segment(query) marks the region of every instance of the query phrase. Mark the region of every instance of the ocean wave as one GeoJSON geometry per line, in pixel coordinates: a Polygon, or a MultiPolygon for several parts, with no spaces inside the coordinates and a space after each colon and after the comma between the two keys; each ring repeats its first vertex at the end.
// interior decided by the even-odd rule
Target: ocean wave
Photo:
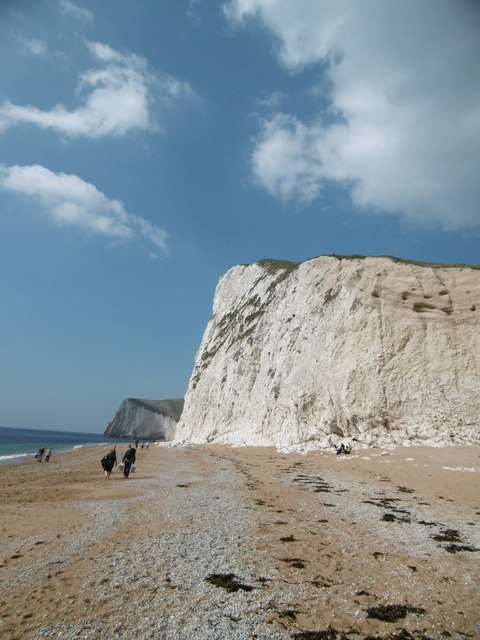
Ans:
{"type": "Polygon", "coordinates": [[[32,453],[19,453],[15,454],[5,455],[0,455],[0,462],[3,461],[32,456],[35,455],[32,453]]]}
{"type": "Polygon", "coordinates": [[[79,449],[87,447],[101,446],[105,446],[109,443],[105,442],[94,442],[90,443],[86,443],[79,445],[75,445],[73,446],[73,450],[79,449]]]}

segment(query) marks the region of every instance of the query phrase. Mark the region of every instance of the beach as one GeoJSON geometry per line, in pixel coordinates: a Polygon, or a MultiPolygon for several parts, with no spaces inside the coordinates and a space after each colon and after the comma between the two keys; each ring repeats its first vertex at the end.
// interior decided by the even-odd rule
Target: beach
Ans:
{"type": "Polygon", "coordinates": [[[0,499],[1,527],[0,636],[6,640],[57,638],[216,639],[285,638],[337,640],[480,638],[480,447],[405,447],[357,450],[341,457],[332,452],[282,453],[272,448],[197,446],[187,448],[153,447],[138,452],[135,472],[125,481],[117,469],[107,481],[99,462],[110,446],[87,448],[53,457],[49,463],[31,461],[2,466],[0,499]]]}

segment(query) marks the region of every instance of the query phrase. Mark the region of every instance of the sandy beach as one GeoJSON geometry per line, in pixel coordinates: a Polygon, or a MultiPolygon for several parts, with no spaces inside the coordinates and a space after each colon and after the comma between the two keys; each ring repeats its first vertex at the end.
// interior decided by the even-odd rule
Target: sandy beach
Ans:
{"type": "Polygon", "coordinates": [[[110,448],[98,447],[53,457],[49,463],[26,462],[0,466],[1,554],[0,634],[3,640],[56,638],[215,639],[285,638],[338,640],[480,638],[480,447],[369,449],[338,457],[331,451],[289,455],[269,448],[192,447],[183,449],[151,446],[148,451],[138,451],[136,472],[126,481],[116,469],[106,482],[99,460],[110,448]]]}

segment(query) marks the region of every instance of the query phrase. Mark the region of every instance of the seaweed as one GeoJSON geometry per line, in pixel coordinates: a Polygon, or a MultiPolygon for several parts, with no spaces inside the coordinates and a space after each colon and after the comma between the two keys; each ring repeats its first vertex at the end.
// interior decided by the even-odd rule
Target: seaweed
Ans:
{"type": "Polygon", "coordinates": [[[401,619],[405,618],[408,613],[420,614],[425,614],[426,610],[422,608],[409,605],[403,605],[392,604],[388,605],[381,605],[374,607],[368,607],[366,610],[367,614],[367,618],[372,618],[380,620],[380,621],[393,623],[401,619]]]}
{"type": "Polygon", "coordinates": [[[293,482],[299,485],[303,488],[308,490],[312,490],[317,493],[324,492],[326,493],[334,491],[337,492],[341,492],[345,490],[334,490],[332,486],[325,481],[319,476],[297,475],[293,480],[293,482]]]}
{"type": "Polygon", "coordinates": [[[460,545],[452,543],[445,547],[445,550],[450,553],[465,552],[476,552],[480,551],[480,549],[473,547],[469,545],[460,545]]]}
{"type": "Polygon", "coordinates": [[[235,592],[241,590],[249,592],[255,588],[237,581],[237,576],[234,574],[211,574],[205,578],[206,583],[207,582],[217,587],[223,588],[229,592],[235,592]]]}
{"type": "Polygon", "coordinates": [[[385,513],[382,518],[383,521],[391,522],[395,522],[410,523],[411,519],[407,517],[400,517],[395,515],[391,513],[385,513]]]}
{"type": "Polygon", "coordinates": [[[301,631],[291,634],[291,637],[300,640],[347,640],[347,636],[342,633],[338,632],[330,626],[326,629],[321,631],[301,631]]]}
{"type": "Polygon", "coordinates": [[[462,540],[460,535],[458,531],[453,529],[446,529],[441,531],[436,535],[431,536],[435,541],[442,542],[461,542],[462,540]]]}
{"type": "Polygon", "coordinates": [[[298,611],[294,609],[286,609],[288,610],[281,611],[277,611],[278,616],[281,618],[288,618],[292,620],[296,620],[297,615],[298,611]]]}
{"type": "Polygon", "coordinates": [[[295,568],[302,569],[306,567],[306,563],[303,559],[297,558],[286,558],[281,560],[284,562],[295,568]]]}

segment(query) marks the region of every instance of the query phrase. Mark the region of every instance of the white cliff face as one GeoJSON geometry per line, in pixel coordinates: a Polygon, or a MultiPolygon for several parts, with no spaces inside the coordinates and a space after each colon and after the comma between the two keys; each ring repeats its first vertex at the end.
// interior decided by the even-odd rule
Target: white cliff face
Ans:
{"type": "Polygon", "coordinates": [[[332,441],[355,437],[362,445],[480,443],[480,270],[464,267],[436,267],[407,264],[388,258],[343,259],[335,257],[320,257],[298,265],[271,261],[231,269],[217,284],[213,313],[198,351],[185,402],[185,407],[175,433],[175,443],[228,443],[234,445],[272,445],[280,448],[304,450],[329,446],[332,441]]]}
{"type": "Polygon", "coordinates": [[[114,436],[168,440],[172,438],[183,408],[183,399],[167,400],[145,400],[128,398],[124,400],[112,419],[108,423],[104,433],[107,436],[114,436]]]}

